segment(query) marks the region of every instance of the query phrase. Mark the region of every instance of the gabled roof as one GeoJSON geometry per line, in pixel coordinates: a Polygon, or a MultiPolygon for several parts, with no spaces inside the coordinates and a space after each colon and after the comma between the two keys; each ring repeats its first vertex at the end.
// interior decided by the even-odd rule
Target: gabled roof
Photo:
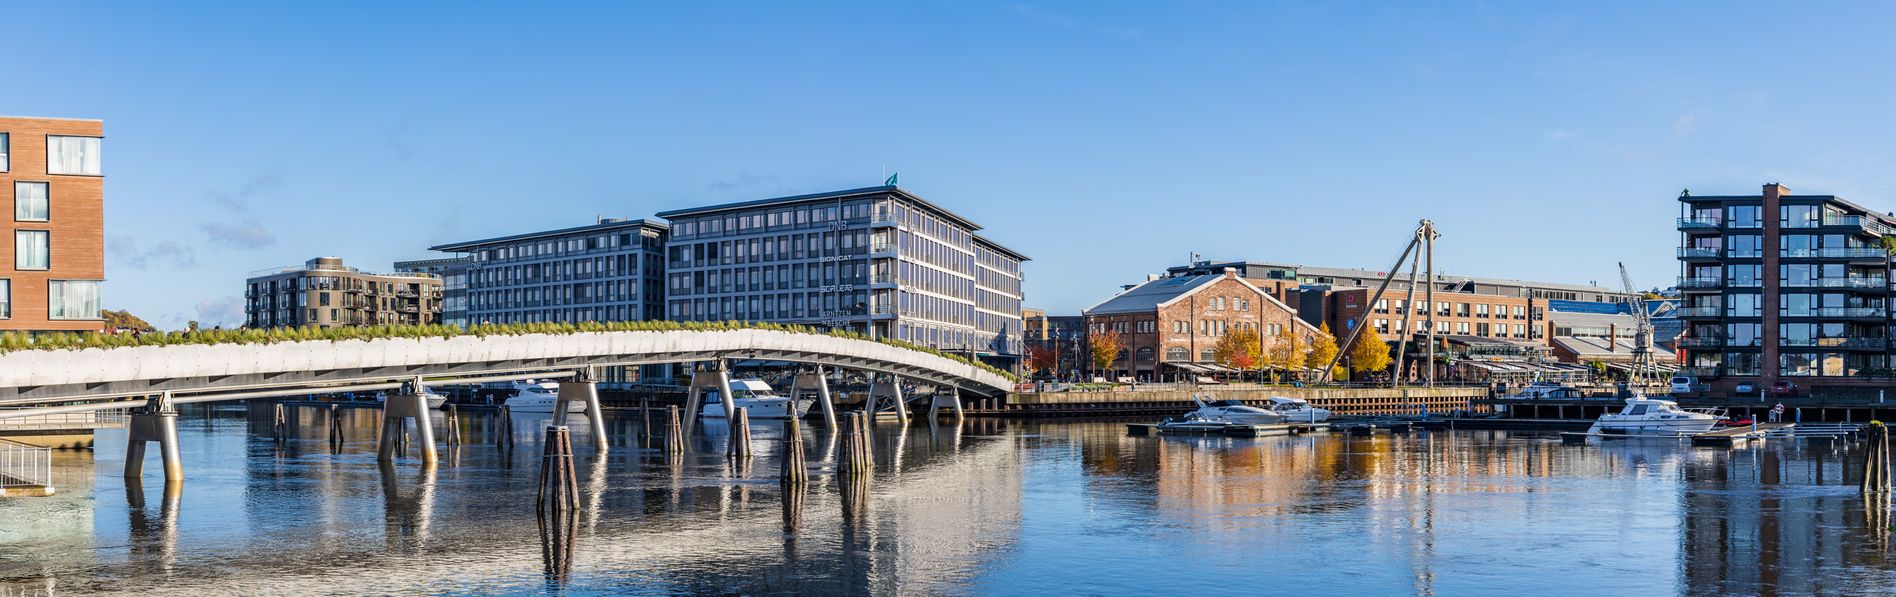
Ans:
{"type": "MultiPolygon", "coordinates": [[[[1615,357],[1631,359],[1634,348],[1632,338],[1615,338],[1610,346],[1607,338],[1590,336],[1558,336],[1552,339],[1555,345],[1572,353],[1581,358],[1611,358],[1615,357]],[[1609,351],[1609,346],[1614,347],[1609,351]]],[[[1651,348],[1655,361],[1665,361],[1675,359],[1674,353],[1661,347],[1655,346],[1651,348]]]]}
{"type": "Polygon", "coordinates": [[[1314,333],[1321,330],[1296,316],[1297,311],[1270,294],[1232,273],[1177,276],[1150,280],[1083,311],[1083,315],[1099,315],[1148,312],[1173,304],[1209,287],[1228,276],[1265,301],[1293,315],[1290,320],[1314,333]]]}

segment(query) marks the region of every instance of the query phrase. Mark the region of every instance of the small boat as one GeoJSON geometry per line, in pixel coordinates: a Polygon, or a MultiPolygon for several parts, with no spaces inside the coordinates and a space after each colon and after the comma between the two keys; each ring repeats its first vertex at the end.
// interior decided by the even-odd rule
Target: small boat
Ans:
{"type": "MultiPolygon", "coordinates": [[[[532,380],[513,382],[516,395],[507,399],[504,403],[512,412],[527,413],[553,413],[559,390],[559,384],[555,382],[536,382],[532,380]]],[[[567,413],[584,413],[586,408],[585,402],[567,402],[567,413]]]]}
{"type": "Polygon", "coordinates": [[[1286,420],[1286,415],[1264,408],[1245,405],[1236,400],[1208,400],[1208,396],[1195,395],[1191,398],[1199,407],[1186,415],[1200,420],[1242,425],[1257,425],[1281,423],[1286,420]]]}
{"type": "Polygon", "coordinates": [[[1216,421],[1200,418],[1194,412],[1174,417],[1168,417],[1153,426],[1163,432],[1222,432],[1234,426],[1234,424],[1222,421],[1216,421]]]}
{"type": "Polygon", "coordinates": [[[1626,405],[1619,413],[1603,413],[1588,432],[1592,434],[1609,434],[1679,436],[1703,433],[1712,429],[1724,416],[1716,409],[1682,409],[1673,401],[1647,398],[1636,393],[1625,401],[1626,405]]]}
{"type": "MultiPolygon", "coordinates": [[[[438,409],[445,405],[447,398],[442,395],[423,390],[423,394],[425,398],[426,404],[429,409],[438,409]]],[[[381,392],[377,392],[376,397],[377,402],[386,402],[387,395],[381,392]]]]}
{"type": "Polygon", "coordinates": [[[1269,410],[1283,415],[1285,422],[1298,423],[1314,423],[1327,421],[1332,414],[1329,410],[1312,406],[1307,400],[1289,397],[1270,397],[1269,410]]]}
{"type": "MultiPolygon", "coordinates": [[[[756,379],[737,379],[730,382],[734,408],[746,408],[748,417],[752,419],[784,419],[796,417],[799,413],[796,403],[792,398],[779,395],[764,381],[756,379]]],[[[706,418],[725,418],[726,416],[720,395],[714,387],[705,392],[702,414],[706,418]]]]}

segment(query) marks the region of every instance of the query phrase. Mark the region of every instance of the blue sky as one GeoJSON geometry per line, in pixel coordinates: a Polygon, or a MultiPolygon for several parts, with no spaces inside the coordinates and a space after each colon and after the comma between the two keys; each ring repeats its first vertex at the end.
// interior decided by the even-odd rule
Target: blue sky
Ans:
{"type": "Polygon", "coordinates": [[[680,206],[875,185],[898,170],[904,186],[987,227],[986,234],[1029,255],[1028,304],[1070,314],[1192,254],[1383,269],[1419,218],[1432,217],[1443,232],[1436,263],[1446,273],[1616,284],[1615,262],[1626,260],[1640,286],[1671,285],[1677,193],[1753,193],[1766,181],[1896,210],[1893,5],[1834,3],[1555,3],[944,2],[904,3],[454,4],[396,7],[367,3],[99,4],[32,2],[7,7],[0,114],[102,118],[106,127],[108,276],[104,302],[166,325],[239,321],[245,273],[331,253],[372,270],[428,254],[430,244],[587,223],[597,215],[640,217],[680,206]]]}

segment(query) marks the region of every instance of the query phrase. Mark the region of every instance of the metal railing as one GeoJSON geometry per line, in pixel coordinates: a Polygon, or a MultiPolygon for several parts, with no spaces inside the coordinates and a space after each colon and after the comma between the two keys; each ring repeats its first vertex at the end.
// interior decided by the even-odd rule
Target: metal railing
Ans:
{"type": "Polygon", "coordinates": [[[1704,259],[1714,259],[1720,256],[1721,250],[1717,248],[1697,247],[1681,247],[1677,249],[1677,256],[1681,258],[1704,259]]]}
{"type": "Polygon", "coordinates": [[[1882,318],[1886,313],[1883,308],[1871,307],[1824,307],[1811,310],[1813,316],[1835,318],[1882,318]]]}
{"type": "Polygon", "coordinates": [[[50,488],[52,484],[52,474],[51,449],[0,439],[0,487],[43,487],[50,488]]]}
{"type": "Polygon", "coordinates": [[[1678,340],[1678,346],[1685,347],[1717,347],[1725,345],[1725,339],[1721,337],[1709,337],[1702,336],[1698,337],[1685,337],[1678,340]]]}
{"type": "Polygon", "coordinates": [[[27,431],[50,430],[123,428],[128,425],[129,415],[123,408],[85,412],[46,414],[0,419],[0,431],[27,431]]]}
{"type": "Polygon", "coordinates": [[[1887,286],[1888,281],[1884,278],[1853,277],[1855,278],[1820,278],[1816,280],[1815,286],[1825,288],[1868,289],[1880,289],[1887,286]]]}
{"type": "Polygon", "coordinates": [[[1721,315],[1722,311],[1720,307],[1714,306],[1703,306],[1701,307],[1683,307],[1679,308],[1674,311],[1675,316],[1680,317],[1716,317],[1721,315]]]}
{"type": "Polygon", "coordinates": [[[1677,219],[1677,228],[1682,229],[1715,229],[1722,226],[1722,220],[1719,218],[1707,217],[1682,217],[1677,219]]]}
{"type": "Polygon", "coordinates": [[[1723,279],[1719,277],[1681,277],[1677,283],[1677,287],[1683,289],[1702,289],[1717,288],[1721,287],[1724,283],[1723,279]]]}

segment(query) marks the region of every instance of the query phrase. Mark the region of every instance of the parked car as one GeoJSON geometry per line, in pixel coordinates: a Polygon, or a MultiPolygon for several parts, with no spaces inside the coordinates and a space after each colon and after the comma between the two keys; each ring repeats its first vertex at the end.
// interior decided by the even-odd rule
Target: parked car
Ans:
{"type": "Polygon", "coordinates": [[[1799,389],[1794,382],[1786,381],[1778,381],[1773,383],[1770,392],[1771,397],[1794,397],[1798,396],[1799,389]]]}
{"type": "Polygon", "coordinates": [[[1738,383],[1735,388],[1735,392],[1738,394],[1743,395],[1751,394],[1757,392],[1756,385],[1749,381],[1738,383]]]}
{"type": "Polygon", "coordinates": [[[1696,392],[1703,391],[1705,387],[1696,376],[1686,375],[1677,375],[1670,380],[1670,394],[1677,396],[1687,395],[1696,392]]]}

